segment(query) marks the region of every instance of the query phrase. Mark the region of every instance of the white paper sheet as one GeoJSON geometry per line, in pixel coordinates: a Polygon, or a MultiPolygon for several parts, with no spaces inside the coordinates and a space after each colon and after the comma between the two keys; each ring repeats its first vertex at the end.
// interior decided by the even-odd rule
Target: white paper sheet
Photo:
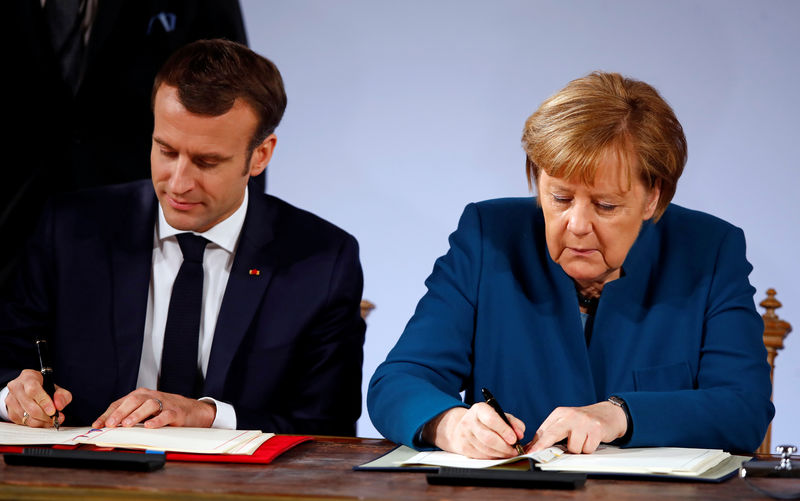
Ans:
{"type": "Polygon", "coordinates": [[[435,451],[421,452],[400,464],[421,464],[437,466],[472,468],[486,468],[514,462],[524,458],[530,458],[538,462],[544,463],[552,460],[563,454],[562,450],[556,447],[553,447],[534,453],[516,456],[511,458],[495,460],[477,459],[469,458],[465,456],[453,453],[442,451],[435,451]]]}
{"type": "Polygon", "coordinates": [[[31,428],[10,423],[0,423],[0,445],[56,445],[92,444],[103,447],[111,447],[158,450],[176,452],[222,454],[252,454],[262,444],[274,435],[255,430],[231,430],[203,428],[168,427],[153,429],[148,429],[141,426],[94,429],[86,427],[64,427],[60,431],[50,428],[31,428]]]}
{"type": "Polygon", "coordinates": [[[539,463],[539,469],[546,471],[565,471],[611,473],[678,474],[685,476],[697,476],[725,460],[730,454],[720,450],[662,447],[621,449],[613,446],[602,445],[592,454],[568,454],[558,447],[554,447],[532,454],[528,454],[506,459],[496,460],[473,459],[457,454],[441,451],[420,452],[409,459],[397,464],[420,464],[438,466],[469,468],[487,468],[517,461],[522,458],[530,458],[539,463]]]}

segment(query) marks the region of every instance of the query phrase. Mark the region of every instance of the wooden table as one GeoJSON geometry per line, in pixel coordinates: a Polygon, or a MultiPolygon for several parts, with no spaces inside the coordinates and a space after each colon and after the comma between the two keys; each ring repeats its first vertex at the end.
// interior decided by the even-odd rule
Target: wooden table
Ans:
{"type": "MultiPolygon", "coordinates": [[[[124,472],[0,465],[0,499],[171,499],[218,499],[229,500],[274,499],[282,500],[295,499],[447,499],[454,500],[521,499],[530,500],[532,496],[544,496],[554,499],[607,499],[615,501],[673,499],[687,500],[738,499],[763,499],[738,478],[719,484],[593,479],[589,479],[584,487],[575,491],[435,486],[428,485],[424,473],[354,472],[352,466],[366,462],[391,449],[394,445],[387,440],[319,437],[312,442],[302,444],[282,455],[269,465],[238,465],[170,462],[161,470],[149,473],[124,472]]],[[[786,492],[800,490],[800,481],[766,480],[772,487],[786,492]]]]}

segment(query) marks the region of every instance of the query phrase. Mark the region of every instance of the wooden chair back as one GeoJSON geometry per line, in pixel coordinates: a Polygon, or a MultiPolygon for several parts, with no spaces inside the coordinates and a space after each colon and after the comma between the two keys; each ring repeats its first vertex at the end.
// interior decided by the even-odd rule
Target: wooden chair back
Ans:
{"type": "Polygon", "coordinates": [[[375,309],[375,304],[374,304],[368,300],[364,299],[360,302],[361,316],[365,321],[367,317],[372,310],[375,309]]]}
{"type": "MultiPolygon", "coordinates": [[[[774,363],[777,352],[784,348],[783,340],[792,330],[791,324],[779,318],[775,311],[783,305],[775,298],[776,294],[775,290],[771,288],[767,290],[767,298],[760,302],[760,306],[764,308],[765,312],[762,316],[764,323],[763,341],[767,349],[767,358],[771,371],[771,379],[774,386],[774,378],[773,378],[775,363],[774,363]]],[[[771,454],[771,424],[767,431],[763,442],[757,451],[758,454],[771,454]]]]}

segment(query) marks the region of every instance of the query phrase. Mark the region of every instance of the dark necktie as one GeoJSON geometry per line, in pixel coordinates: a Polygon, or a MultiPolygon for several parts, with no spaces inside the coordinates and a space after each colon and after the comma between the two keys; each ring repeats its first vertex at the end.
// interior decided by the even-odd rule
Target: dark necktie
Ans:
{"type": "Polygon", "coordinates": [[[208,240],[190,233],[176,235],[183,255],[183,261],[173,285],[164,337],[159,390],[170,393],[174,393],[193,398],[198,396],[202,389],[202,375],[198,368],[198,348],[203,286],[203,253],[208,240]]]}
{"type": "Polygon", "coordinates": [[[84,0],[46,0],[44,7],[44,13],[50,30],[51,42],[65,82],[69,85],[75,95],[82,79],[82,69],[84,49],[84,32],[82,24],[86,6],[84,0]]]}

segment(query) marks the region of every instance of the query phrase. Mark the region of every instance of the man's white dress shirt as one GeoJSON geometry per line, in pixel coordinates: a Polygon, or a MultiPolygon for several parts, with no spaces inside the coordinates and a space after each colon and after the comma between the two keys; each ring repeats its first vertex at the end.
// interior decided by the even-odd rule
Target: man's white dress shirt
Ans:
{"type": "MultiPolygon", "coordinates": [[[[159,204],[158,217],[154,230],[152,264],[142,351],[137,382],[137,386],[156,390],[160,373],[165,329],[173,284],[184,259],[175,235],[184,232],[169,226],[159,204]]],[[[246,189],[244,199],[240,206],[232,215],[205,232],[196,234],[209,240],[203,256],[204,279],[203,284],[203,298],[198,349],[198,366],[205,378],[208,365],[217,319],[234,259],[246,213],[249,197],[246,189]]],[[[216,405],[216,417],[211,427],[217,428],[236,429],[236,413],[231,405],[208,397],[199,399],[212,402],[216,405]]],[[[0,393],[0,417],[8,422],[9,418],[5,402],[9,389],[5,387],[0,393]]]]}

